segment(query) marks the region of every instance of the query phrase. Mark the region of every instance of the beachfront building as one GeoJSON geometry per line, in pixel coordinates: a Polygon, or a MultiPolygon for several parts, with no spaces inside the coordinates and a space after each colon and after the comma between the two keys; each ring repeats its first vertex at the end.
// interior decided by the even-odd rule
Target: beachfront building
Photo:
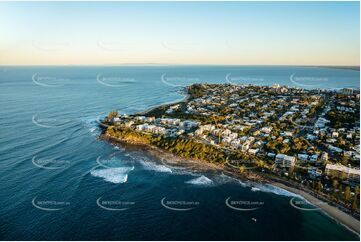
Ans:
{"type": "Polygon", "coordinates": [[[275,160],[276,165],[283,167],[290,167],[294,166],[295,162],[296,162],[296,158],[294,156],[290,156],[283,154],[277,154],[275,160]]]}
{"type": "Polygon", "coordinates": [[[325,168],[325,174],[329,176],[334,176],[342,178],[345,178],[353,180],[359,180],[360,178],[360,170],[339,164],[327,164],[325,168]]]}

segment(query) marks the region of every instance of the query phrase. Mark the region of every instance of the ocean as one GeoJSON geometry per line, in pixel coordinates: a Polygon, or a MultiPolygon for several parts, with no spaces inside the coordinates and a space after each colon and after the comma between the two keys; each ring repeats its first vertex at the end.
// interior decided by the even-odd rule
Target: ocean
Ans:
{"type": "Polygon", "coordinates": [[[160,66],[156,65],[140,66],[118,66],[0,67],[0,187],[0,240],[360,240],[358,236],[294,194],[271,186],[233,179],[223,174],[210,171],[196,171],[170,166],[150,154],[135,147],[115,147],[96,138],[100,131],[97,120],[112,110],[128,114],[141,111],[154,106],[183,99],[182,88],[193,83],[221,83],[271,85],[275,83],[302,88],[340,89],[345,87],[359,89],[359,71],[330,68],[275,66],[160,66]]]}

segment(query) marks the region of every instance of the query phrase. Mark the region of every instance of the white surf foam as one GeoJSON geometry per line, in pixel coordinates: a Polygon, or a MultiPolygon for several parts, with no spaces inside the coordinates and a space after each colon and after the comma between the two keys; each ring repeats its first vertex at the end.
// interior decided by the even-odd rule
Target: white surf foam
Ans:
{"type": "Polygon", "coordinates": [[[202,176],[192,179],[184,183],[196,185],[212,185],[213,183],[213,181],[205,176],[203,174],[202,176]]]}
{"type": "Polygon", "coordinates": [[[261,191],[261,189],[256,187],[252,187],[251,190],[251,191],[258,192],[256,191],[261,191]]]}
{"type": "Polygon", "coordinates": [[[110,182],[116,184],[123,183],[127,182],[128,178],[128,173],[134,169],[134,167],[120,167],[116,168],[98,169],[91,171],[91,175],[95,177],[103,178],[105,181],[110,182]]]}
{"type": "Polygon", "coordinates": [[[144,169],[149,170],[155,171],[157,172],[172,173],[172,169],[164,165],[160,165],[155,163],[151,161],[140,160],[140,162],[144,168],[144,169]]]}
{"type": "Polygon", "coordinates": [[[280,195],[290,197],[296,197],[303,198],[303,197],[297,194],[290,192],[286,190],[272,185],[267,184],[263,185],[259,184],[251,188],[252,191],[256,192],[260,191],[262,192],[273,193],[277,195],[280,195]]]}
{"type": "Polygon", "coordinates": [[[101,130],[97,121],[95,117],[89,117],[85,118],[82,118],[81,121],[83,124],[88,130],[92,135],[96,135],[100,133],[101,131],[101,130]]]}

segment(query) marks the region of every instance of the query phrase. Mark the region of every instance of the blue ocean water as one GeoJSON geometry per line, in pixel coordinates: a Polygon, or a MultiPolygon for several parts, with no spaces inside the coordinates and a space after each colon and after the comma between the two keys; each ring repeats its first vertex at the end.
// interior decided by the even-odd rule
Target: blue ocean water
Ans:
{"type": "Polygon", "coordinates": [[[0,188],[0,239],[5,240],[359,240],[358,236],[317,209],[307,211],[295,208],[289,204],[294,195],[273,187],[239,181],[214,172],[202,172],[172,167],[146,152],[134,147],[117,148],[97,139],[99,129],[96,120],[112,109],[123,113],[133,113],[164,103],[182,99],[181,87],[197,82],[218,83],[245,83],[263,85],[281,84],[303,88],[330,88],[334,89],[346,87],[359,88],[359,72],[353,70],[307,67],[203,66],[149,66],[87,67],[67,66],[63,67],[0,67],[0,188]]]}

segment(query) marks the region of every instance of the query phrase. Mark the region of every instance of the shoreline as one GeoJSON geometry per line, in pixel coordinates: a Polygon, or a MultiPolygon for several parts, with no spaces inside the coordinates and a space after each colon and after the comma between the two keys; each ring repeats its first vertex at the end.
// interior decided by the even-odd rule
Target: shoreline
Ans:
{"type": "Polygon", "coordinates": [[[325,214],[350,230],[360,236],[360,221],[348,214],[329,204],[322,201],[309,193],[306,192],[297,188],[291,187],[278,182],[274,182],[270,184],[290,192],[301,196],[313,205],[318,207],[320,211],[324,212],[325,214]],[[315,205],[318,204],[320,205],[315,205]]]}
{"type": "Polygon", "coordinates": [[[158,105],[157,105],[150,107],[143,111],[135,113],[134,115],[145,115],[151,112],[156,109],[165,107],[171,105],[176,105],[176,104],[184,102],[188,102],[191,97],[188,93],[183,93],[183,98],[179,100],[168,102],[158,105]]]}
{"type": "Polygon", "coordinates": [[[266,178],[254,173],[246,173],[242,174],[236,171],[235,169],[223,164],[215,164],[204,161],[179,157],[167,151],[161,149],[152,145],[139,143],[131,143],[126,140],[123,140],[111,137],[104,134],[102,134],[97,138],[116,146],[123,147],[128,145],[134,147],[140,147],[151,155],[160,159],[163,164],[176,166],[190,170],[194,169],[198,172],[211,171],[216,172],[220,172],[235,179],[242,181],[254,182],[260,184],[268,184],[300,196],[315,206],[329,217],[344,226],[348,229],[360,236],[360,221],[353,217],[353,216],[342,211],[336,207],[329,204],[317,198],[308,192],[292,186],[288,186],[283,183],[289,184],[288,180],[279,179],[275,180],[270,177],[266,178]],[[316,204],[322,205],[320,207],[316,204]],[[165,159],[168,162],[164,162],[165,159]]]}

